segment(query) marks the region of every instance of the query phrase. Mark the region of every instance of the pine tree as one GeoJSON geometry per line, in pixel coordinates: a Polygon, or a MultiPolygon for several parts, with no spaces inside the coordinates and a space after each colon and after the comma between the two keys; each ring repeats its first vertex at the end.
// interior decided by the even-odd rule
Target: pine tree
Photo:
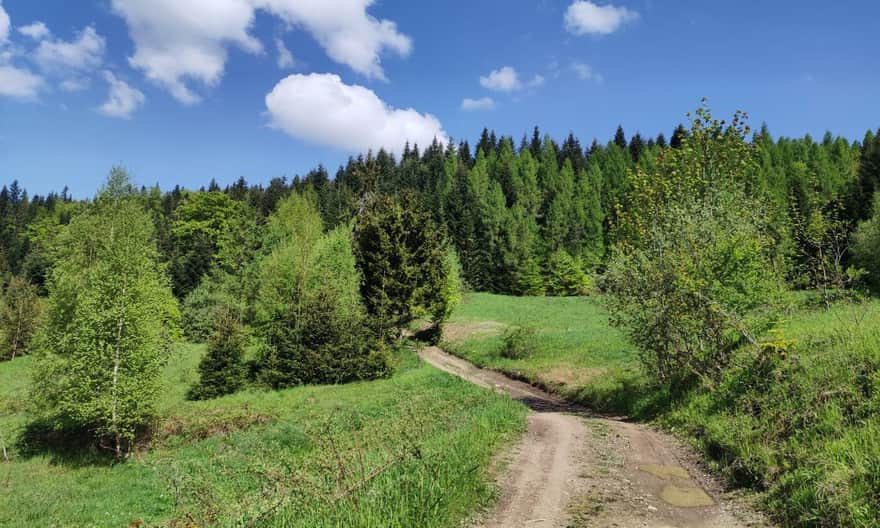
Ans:
{"type": "Polygon", "coordinates": [[[437,227],[428,211],[421,207],[413,194],[404,194],[399,201],[387,196],[374,196],[369,199],[356,219],[355,232],[355,253],[361,277],[361,295],[368,313],[372,316],[381,335],[393,339],[414,319],[422,316],[446,313],[445,300],[442,295],[447,281],[445,261],[447,252],[445,234],[437,227]]]}
{"type": "Polygon", "coordinates": [[[246,370],[244,362],[244,353],[247,342],[240,323],[238,311],[230,307],[225,307],[218,311],[213,330],[208,342],[208,351],[199,364],[199,382],[191,390],[189,395],[190,399],[211,399],[236,392],[243,386],[246,380],[246,370]]]}
{"type": "Polygon", "coordinates": [[[620,124],[616,130],[613,141],[615,145],[617,145],[620,149],[627,150],[628,143],[622,126],[620,124]]]}
{"type": "Polygon", "coordinates": [[[630,141],[628,149],[633,162],[634,163],[638,163],[640,160],[643,151],[645,147],[640,133],[637,133],[633,135],[630,141]]]}
{"type": "Polygon", "coordinates": [[[673,132],[669,145],[671,148],[678,149],[680,148],[684,139],[687,135],[687,130],[683,124],[679,124],[673,132]]]}

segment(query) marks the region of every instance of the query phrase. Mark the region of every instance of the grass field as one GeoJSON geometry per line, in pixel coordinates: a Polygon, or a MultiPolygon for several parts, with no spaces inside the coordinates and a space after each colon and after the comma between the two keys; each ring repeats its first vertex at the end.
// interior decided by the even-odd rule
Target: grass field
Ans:
{"type": "Polygon", "coordinates": [[[445,346],[450,350],[481,366],[494,368],[562,392],[574,390],[607,377],[610,372],[624,371],[633,372],[638,370],[635,352],[622,333],[609,325],[606,312],[595,298],[581,297],[512,297],[483,293],[472,293],[467,295],[448,323],[445,346]],[[523,359],[511,359],[503,356],[501,350],[505,330],[509,327],[534,328],[535,334],[531,351],[523,359]]]}
{"type": "Polygon", "coordinates": [[[521,405],[423,365],[410,353],[401,354],[399,369],[391,379],[340,386],[305,387],[276,392],[247,392],[207,402],[186,402],[183,395],[196,376],[196,368],[203,346],[182,345],[165,371],[166,388],[152,445],[123,463],[113,463],[104,455],[91,452],[66,451],[25,444],[28,357],[0,364],[0,434],[9,454],[9,461],[0,461],[0,526],[126,526],[139,519],[147,526],[353,526],[366,527],[453,526],[493,500],[494,489],[487,471],[492,456],[523,429],[525,410],[521,405]]]}
{"type": "Polygon", "coordinates": [[[766,509],[787,526],[877,526],[880,522],[880,300],[857,304],[841,303],[828,310],[804,305],[794,309],[765,340],[783,344],[783,350],[760,352],[751,347],[740,350],[720,381],[675,394],[654,384],[639,365],[635,350],[628,345],[620,332],[610,326],[597,298],[513,298],[471,293],[450,320],[447,348],[479,364],[518,375],[599,410],[655,421],[689,439],[731,484],[761,491],[766,509]],[[519,360],[502,357],[504,328],[512,326],[537,328],[531,353],[519,360]]]}

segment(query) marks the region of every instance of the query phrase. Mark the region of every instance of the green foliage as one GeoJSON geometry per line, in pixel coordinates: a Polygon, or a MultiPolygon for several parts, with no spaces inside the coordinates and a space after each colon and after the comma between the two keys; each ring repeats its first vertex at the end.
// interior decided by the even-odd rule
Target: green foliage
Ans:
{"type": "Polygon", "coordinates": [[[233,393],[240,389],[245,383],[247,373],[244,362],[244,354],[247,343],[247,339],[238,318],[238,311],[227,307],[219,310],[215,318],[214,330],[208,342],[208,351],[199,364],[199,381],[192,389],[189,395],[191,399],[209,399],[233,393]]]}
{"type": "Polygon", "coordinates": [[[692,375],[717,377],[728,363],[731,353],[741,342],[755,339],[772,321],[772,305],[781,285],[779,267],[773,258],[774,241],[769,232],[765,205],[743,191],[742,181],[753,164],[752,149],[743,139],[748,130],[738,113],[729,127],[715,121],[705,108],[699,110],[690,132],[679,149],[669,150],[658,162],[655,175],[635,174],[628,208],[621,216],[621,238],[604,279],[614,323],[626,328],[649,371],[665,382],[685,379],[692,375]]]}
{"type": "Polygon", "coordinates": [[[439,324],[451,309],[456,294],[450,282],[453,262],[449,262],[445,233],[437,227],[430,215],[418,203],[414,195],[406,193],[399,200],[382,195],[369,198],[357,217],[354,232],[357,266],[361,276],[360,292],[365,306],[383,337],[395,338],[412,320],[429,314],[439,324]]]}
{"type": "Polygon", "coordinates": [[[25,279],[20,277],[13,277],[6,287],[0,308],[0,359],[14,360],[16,357],[30,353],[32,344],[32,340],[38,328],[41,318],[42,306],[37,294],[37,288],[25,279]]]}
{"type": "Polygon", "coordinates": [[[855,264],[867,272],[867,281],[874,291],[880,293],[880,191],[874,197],[874,203],[873,216],[859,224],[854,236],[852,251],[855,264]]]}
{"type": "Polygon", "coordinates": [[[230,292],[230,285],[242,282],[240,278],[217,271],[206,276],[183,300],[181,310],[182,326],[184,334],[188,339],[194,342],[205,342],[213,332],[218,313],[225,307],[237,306],[237,300],[230,292]]]}
{"type": "Polygon", "coordinates": [[[509,359],[525,359],[531,357],[535,352],[537,348],[536,336],[537,332],[534,327],[526,326],[517,326],[506,329],[502,337],[502,344],[499,353],[501,357],[509,359]]]}
{"type": "Polygon", "coordinates": [[[571,296],[586,295],[592,287],[592,280],[584,271],[579,262],[564,250],[558,250],[549,256],[545,266],[546,270],[545,286],[547,294],[553,296],[571,296]]]}
{"type": "Polygon", "coordinates": [[[51,274],[46,327],[41,339],[43,354],[34,372],[33,393],[42,415],[55,428],[72,427],[91,432],[101,440],[109,440],[117,457],[123,456],[132,446],[136,431],[154,415],[156,400],[160,392],[159,377],[178,318],[177,307],[158,262],[156,249],[152,241],[153,224],[136,197],[126,174],[116,168],[91,208],[74,218],[62,234],[60,247],[65,248],[51,274]]]}
{"type": "Polygon", "coordinates": [[[360,276],[356,269],[349,230],[338,228],[327,234],[322,233],[322,221],[310,197],[293,194],[280,205],[278,215],[271,219],[269,233],[271,251],[260,262],[260,288],[256,308],[258,333],[266,344],[258,360],[259,378],[262,383],[276,388],[309,383],[338,383],[384,376],[390,373],[389,356],[372,337],[366,325],[366,315],[360,299],[360,276]]]}

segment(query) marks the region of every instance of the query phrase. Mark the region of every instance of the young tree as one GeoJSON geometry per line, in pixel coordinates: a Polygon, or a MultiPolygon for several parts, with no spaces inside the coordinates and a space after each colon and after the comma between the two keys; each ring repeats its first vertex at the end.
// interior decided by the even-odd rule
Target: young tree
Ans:
{"type": "Polygon", "coordinates": [[[415,195],[406,192],[400,201],[384,195],[369,197],[357,219],[355,226],[355,252],[361,277],[361,294],[368,313],[374,318],[381,335],[394,339],[414,319],[426,315],[435,317],[435,323],[441,323],[447,312],[447,300],[443,294],[448,280],[448,270],[446,264],[447,244],[444,233],[435,223],[428,212],[420,206],[415,195]]]}
{"type": "Polygon", "coordinates": [[[880,293],[880,191],[874,194],[873,207],[873,215],[867,220],[859,224],[854,235],[854,242],[852,250],[854,263],[864,269],[867,273],[867,281],[874,292],[880,293]]]}
{"type": "Polygon", "coordinates": [[[126,174],[120,169],[114,169],[94,204],[74,219],[60,236],[63,250],[50,276],[47,323],[42,340],[43,356],[35,369],[33,391],[43,413],[57,427],[71,426],[91,431],[102,443],[108,439],[116,456],[122,458],[131,450],[137,429],[145,424],[155,411],[155,403],[160,391],[160,375],[171,339],[177,334],[177,305],[158,260],[153,238],[153,223],[138,199],[126,174]]]}
{"type": "Polygon", "coordinates": [[[37,329],[40,316],[40,304],[36,287],[25,279],[20,277],[13,277],[7,286],[0,309],[0,337],[0,356],[4,359],[13,360],[18,356],[30,353],[32,339],[37,329]]]}
{"type": "Polygon", "coordinates": [[[266,253],[259,263],[260,286],[256,302],[257,332],[266,344],[258,361],[259,381],[276,389],[307,383],[338,383],[384,376],[390,372],[389,357],[372,337],[365,320],[365,313],[360,297],[360,277],[356,268],[349,229],[338,228],[327,234],[323,233],[323,223],[311,197],[294,193],[283,200],[277,211],[270,219],[263,248],[266,253]]]}
{"type": "Polygon", "coordinates": [[[717,376],[729,360],[732,350],[742,342],[752,340],[770,321],[772,303],[781,283],[779,267],[773,258],[774,239],[770,236],[765,204],[744,192],[743,182],[755,164],[753,148],[744,140],[749,131],[742,115],[737,114],[728,128],[712,118],[705,106],[697,111],[690,134],[683,137],[680,148],[664,150],[653,173],[647,174],[637,167],[627,203],[629,207],[621,213],[619,240],[604,281],[614,322],[626,328],[632,341],[639,347],[645,366],[666,382],[695,375],[711,378],[717,376]]]}
{"type": "Polygon", "coordinates": [[[189,396],[192,399],[210,399],[233,393],[240,389],[246,381],[246,370],[244,362],[244,353],[246,345],[246,337],[242,330],[237,310],[233,308],[223,308],[218,311],[213,332],[209,340],[207,353],[202,359],[199,365],[200,380],[190,391],[189,396]]]}

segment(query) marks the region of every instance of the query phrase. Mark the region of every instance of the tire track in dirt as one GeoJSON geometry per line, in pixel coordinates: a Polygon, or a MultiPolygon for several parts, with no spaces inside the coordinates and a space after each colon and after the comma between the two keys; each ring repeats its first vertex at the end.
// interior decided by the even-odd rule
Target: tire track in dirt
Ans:
{"type": "Polygon", "coordinates": [[[523,402],[533,411],[528,417],[526,433],[508,455],[506,468],[499,477],[500,500],[478,525],[484,528],[576,528],[580,527],[731,528],[769,526],[763,517],[742,500],[719,492],[717,486],[694,464],[694,455],[669,436],[640,425],[599,416],[525,383],[508,378],[500,373],[479,368],[436,347],[425,347],[418,353],[422,359],[433,366],[473,383],[523,402]]]}

